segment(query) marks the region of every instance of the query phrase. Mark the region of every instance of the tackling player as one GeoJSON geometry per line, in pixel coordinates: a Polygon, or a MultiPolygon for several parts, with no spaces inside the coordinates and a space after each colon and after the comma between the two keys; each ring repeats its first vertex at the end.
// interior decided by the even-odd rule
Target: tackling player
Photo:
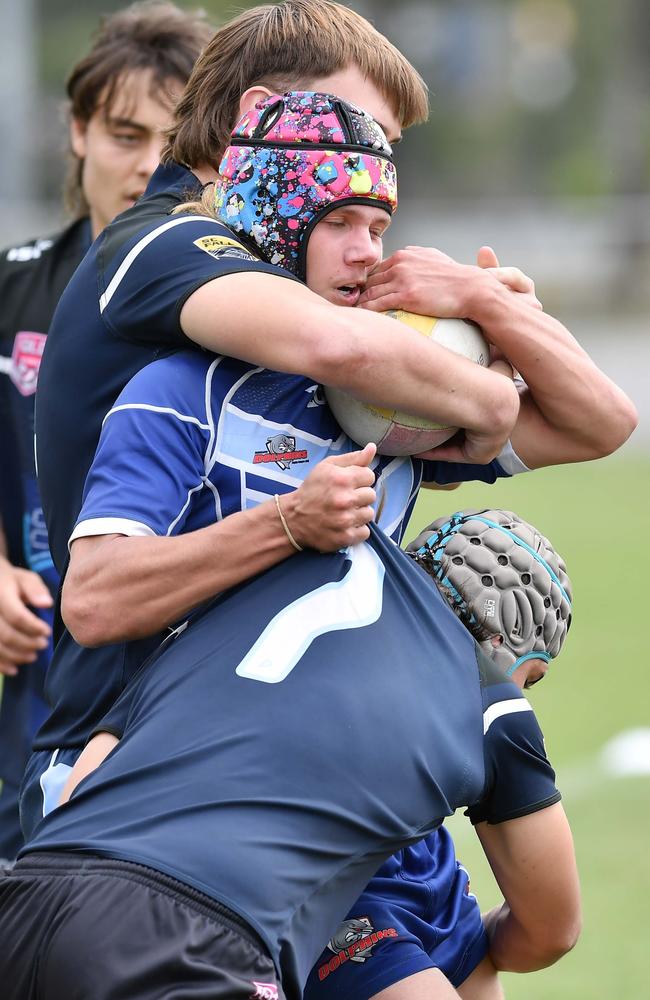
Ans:
{"type": "Polygon", "coordinates": [[[0,501],[10,546],[10,559],[0,558],[0,673],[6,674],[0,714],[0,857],[13,859],[22,843],[18,819],[18,789],[34,736],[48,710],[42,699],[43,675],[51,655],[50,632],[52,598],[58,587],[58,575],[51,560],[34,467],[34,396],[47,331],[59,297],[92,241],[115,216],[132,205],[143,193],[161,154],[163,131],[199,53],[213,34],[202,15],[185,12],[167,2],[138,3],[104,20],[90,51],[72,70],[67,82],[71,154],[65,199],[73,221],[62,232],[5,250],[0,257],[0,294],[3,306],[0,330],[0,397],[3,461],[3,481],[0,501]],[[4,463],[11,454],[12,466],[4,463]]]}
{"type": "MultiPolygon", "coordinates": [[[[309,379],[275,373],[236,361],[185,352],[158,361],[135,376],[107,416],[96,459],[88,479],[84,504],[72,537],[72,559],[64,596],[64,611],[82,641],[92,644],[106,637],[104,628],[149,629],[174,623],[200,601],[266,567],[259,536],[247,539],[248,549],[232,548],[235,533],[250,523],[248,514],[276,492],[289,532],[285,537],[275,501],[266,500],[281,536],[280,558],[292,553],[292,540],[325,548],[333,544],[323,521],[326,501],[340,502],[324,484],[325,466],[309,467],[328,454],[343,454],[354,446],[340,432],[309,379]],[[174,590],[161,585],[181,543],[187,555],[174,590]],[[130,610],[123,609],[116,622],[115,599],[130,587],[130,610]],[[304,499],[313,488],[323,504],[319,511],[304,499]],[[209,540],[223,537],[218,556],[209,540]]],[[[308,285],[335,302],[355,272],[377,259],[380,235],[388,224],[395,199],[389,151],[373,121],[353,107],[327,96],[300,93],[269,99],[241,120],[223,163],[216,198],[222,214],[235,202],[234,230],[197,239],[218,260],[245,260],[253,226],[263,253],[266,246],[292,269],[306,268],[308,285]],[[292,172],[311,193],[297,228],[273,209],[287,199],[283,186],[292,172]],[[363,196],[353,195],[347,177],[353,164],[353,173],[370,181],[363,196]],[[355,130],[351,144],[333,133],[344,121],[355,130]],[[274,137],[259,136],[259,122],[266,118],[274,137]],[[318,181],[323,176],[340,181],[336,188],[318,181]],[[278,178],[273,196],[264,178],[278,178]]],[[[461,984],[485,954],[486,943],[475,901],[465,895],[466,880],[448,846],[444,872],[438,871],[439,896],[454,899],[455,915],[442,939],[444,956],[421,952],[417,972],[437,961],[461,984]]],[[[385,492],[379,523],[399,538],[422,473],[422,463],[409,459],[381,459],[375,466],[378,493],[385,492]]],[[[106,667],[101,679],[88,673],[94,655],[85,651],[82,659],[68,661],[94,689],[69,682],[68,704],[76,697],[79,715],[93,696],[95,712],[101,697],[107,709],[122,680],[120,660],[106,667]]],[[[35,792],[45,788],[50,804],[56,800],[69,763],[78,751],[57,755],[53,763],[33,784],[35,792]]],[[[357,537],[365,537],[365,522],[374,498],[370,474],[350,493],[357,537]]],[[[503,467],[482,468],[424,465],[425,479],[503,475],[503,467]]],[[[185,216],[188,228],[201,220],[185,216]]]]}
{"type": "MultiPolygon", "coordinates": [[[[446,595],[483,639],[481,649],[445,603],[431,579],[373,525],[368,541],[335,553],[302,552],[216,600],[146,664],[100,726],[99,768],[94,739],[81,759],[72,798],[44,820],[14,869],[0,884],[0,973],[8,987],[7,1000],[54,999],[72,991],[101,1000],[117,993],[146,1000],[169,993],[246,1000],[252,997],[299,999],[310,966],[326,939],[330,941],[315,974],[325,981],[384,941],[409,934],[392,908],[388,923],[367,915],[335,934],[336,921],[388,852],[415,842],[461,805],[467,805],[506,900],[489,918],[493,951],[502,967],[524,972],[550,964],[574,944],[580,925],[579,892],[571,837],[534,715],[519,687],[539,679],[562,644],[570,620],[571,592],[564,565],[543,536],[508,512],[476,511],[436,522],[414,546],[419,563],[440,578],[446,595]],[[483,614],[486,598],[496,610],[486,635],[483,614]],[[519,606],[526,628],[509,621],[511,604],[519,606]]],[[[436,996],[451,996],[438,976],[436,996]]]]}

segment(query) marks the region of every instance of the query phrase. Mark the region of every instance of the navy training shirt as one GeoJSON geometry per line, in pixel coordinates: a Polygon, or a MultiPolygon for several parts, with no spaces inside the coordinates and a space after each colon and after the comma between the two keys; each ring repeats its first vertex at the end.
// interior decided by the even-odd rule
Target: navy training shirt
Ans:
{"type": "Polygon", "coordinates": [[[81,505],[83,485],[97,445],[103,419],[130,378],[146,364],[181,347],[195,347],[180,328],[180,312],[188,296],[206,282],[223,275],[245,271],[272,273],[293,280],[293,276],[252,256],[226,227],[211,218],[170,212],[180,204],[197,196],[201,188],[195,176],[180,166],[158,167],[143,199],[108,226],[92,246],[63,295],[53,319],[42,359],[36,408],[36,446],[40,488],[53,559],[60,573],[67,563],[67,543],[81,505]]]}
{"type": "Polygon", "coordinates": [[[537,721],[524,696],[482,653],[445,603],[431,579],[373,525],[369,542],[335,554],[301,553],[220,598],[146,665],[100,728],[124,735],[121,742],[96,772],[81,783],[70,801],[40,823],[26,851],[75,851],[137,862],[168,874],[218,900],[243,917],[263,939],[278,968],[288,997],[297,1000],[312,964],[340,920],[386,856],[426,835],[459,806],[473,805],[476,817],[498,822],[546,807],[559,799],[537,721]]]}

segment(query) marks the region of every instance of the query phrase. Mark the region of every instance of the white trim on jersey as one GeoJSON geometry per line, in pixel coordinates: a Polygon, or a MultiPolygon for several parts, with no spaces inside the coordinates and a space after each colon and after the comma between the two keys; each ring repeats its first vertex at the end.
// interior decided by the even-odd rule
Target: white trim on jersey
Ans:
{"type": "Polygon", "coordinates": [[[225,395],[221,405],[219,415],[216,420],[216,434],[214,438],[212,447],[208,454],[206,461],[206,473],[210,473],[215,464],[220,460],[221,454],[221,442],[226,431],[226,423],[224,419],[224,414],[227,409],[230,398],[238,391],[241,386],[248,378],[265,370],[263,367],[257,367],[243,375],[233,384],[225,395]]]}
{"type": "Polygon", "coordinates": [[[204,480],[204,484],[210,491],[213,495],[215,504],[215,510],[216,520],[219,521],[223,520],[221,501],[221,496],[215,484],[207,477],[204,480]]]}
{"type": "Polygon", "coordinates": [[[166,532],[166,536],[170,536],[183,515],[187,510],[193,495],[203,489],[206,483],[206,479],[204,476],[200,483],[190,489],[187,494],[186,500],[179,512],[169,525],[166,532]]]}
{"type": "Polygon", "coordinates": [[[107,413],[102,422],[102,427],[109,417],[121,411],[128,410],[144,410],[156,413],[169,415],[173,416],[182,421],[194,424],[203,430],[210,431],[210,425],[206,423],[201,422],[199,418],[191,415],[183,414],[173,408],[144,403],[126,403],[114,407],[107,413]]]}
{"type": "Polygon", "coordinates": [[[167,231],[179,225],[190,222],[200,222],[207,223],[214,227],[216,223],[214,219],[202,216],[185,215],[185,216],[175,218],[165,223],[142,238],[129,252],[122,262],[99,300],[100,312],[103,313],[129,269],[141,252],[152,242],[167,231]]]}
{"type": "Polygon", "coordinates": [[[522,697],[517,699],[513,699],[495,703],[487,708],[483,715],[483,733],[486,734],[494,721],[503,716],[521,712],[532,711],[532,707],[526,698],[522,697]]]}
{"type": "MultiPolygon", "coordinates": [[[[254,422],[275,432],[280,432],[299,437],[303,440],[330,449],[334,446],[331,438],[324,439],[288,423],[279,423],[259,415],[246,412],[235,405],[227,402],[222,409],[245,421],[254,422]]],[[[345,437],[343,434],[336,440],[342,443],[345,437]]],[[[256,369],[260,371],[264,369],[256,369]]]]}
{"type": "Polygon", "coordinates": [[[530,470],[519,457],[514,450],[510,441],[508,440],[496,460],[506,473],[511,476],[530,471],[530,470]]]}
{"type": "Polygon", "coordinates": [[[351,564],[348,573],[340,580],[330,582],[303,595],[277,613],[236,668],[236,674],[241,677],[267,683],[277,683],[283,681],[298,663],[313,641],[328,632],[365,627],[377,621],[382,614],[385,567],[378,554],[365,542],[349,548],[347,552],[351,564]]]}
{"type": "Polygon", "coordinates": [[[141,522],[127,518],[115,517],[100,517],[98,518],[90,518],[80,522],[75,526],[68,542],[68,549],[74,540],[81,537],[88,537],[97,535],[118,534],[132,537],[147,536],[156,537],[156,532],[149,526],[141,522]]]}
{"type": "Polygon", "coordinates": [[[206,373],[204,390],[204,399],[206,416],[209,426],[210,435],[204,458],[204,471],[207,477],[211,469],[211,465],[209,466],[216,436],[217,429],[212,410],[212,383],[214,372],[223,359],[223,356],[219,356],[210,365],[206,373]]]}
{"type": "MultiPolygon", "coordinates": [[[[382,489],[386,491],[389,485],[388,481],[390,476],[395,472],[404,467],[409,458],[403,457],[397,457],[386,466],[381,472],[376,486],[377,490],[377,502],[375,506],[377,509],[382,502],[382,489]]],[[[410,464],[412,487],[406,500],[397,515],[390,524],[385,524],[382,517],[379,522],[384,533],[391,536],[397,529],[404,519],[405,514],[412,497],[413,492],[415,488],[414,483],[415,478],[413,468],[413,463],[410,464]]],[[[373,470],[379,462],[379,456],[376,457],[371,466],[373,470]]]]}

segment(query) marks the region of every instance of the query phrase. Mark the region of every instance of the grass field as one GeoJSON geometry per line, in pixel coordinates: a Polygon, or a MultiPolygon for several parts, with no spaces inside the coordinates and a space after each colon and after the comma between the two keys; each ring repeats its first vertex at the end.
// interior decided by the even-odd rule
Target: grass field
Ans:
{"type": "MultiPolygon", "coordinates": [[[[422,493],[411,524],[418,529],[436,516],[466,507],[489,506],[515,510],[547,534],[566,560],[574,589],[574,617],[566,648],[545,681],[530,694],[544,731],[548,752],[554,764],[575,837],[584,897],[584,932],[575,950],[552,969],[526,976],[505,976],[508,1000],[606,1000],[637,1000],[648,995],[648,930],[650,926],[650,774],[620,778],[607,772],[600,757],[605,744],[619,733],[639,727],[650,728],[650,668],[645,624],[650,614],[645,588],[650,560],[650,457],[632,452],[597,463],[547,470],[491,486],[466,485],[451,493],[422,493]]],[[[460,857],[472,872],[472,886],[485,909],[500,899],[471,827],[461,815],[451,821],[460,857]]]]}

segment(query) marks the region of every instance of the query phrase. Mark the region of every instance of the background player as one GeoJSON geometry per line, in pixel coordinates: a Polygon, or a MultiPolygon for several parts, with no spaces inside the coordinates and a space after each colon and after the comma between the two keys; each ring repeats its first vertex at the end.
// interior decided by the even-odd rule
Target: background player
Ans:
{"type": "Polygon", "coordinates": [[[0,715],[0,777],[3,783],[0,805],[0,857],[14,858],[22,841],[18,821],[17,794],[34,733],[47,713],[42,698],[43,675],[51,654],[50,631],[52,596],[57,592],[58,577],[50,555],[35,474],[33,452],[33,407],[40,361],[51,318],[62,291],[90,245],[112,218],[132,205],[143,193],[151,174],[158,164],[166,125],[200,51],[213,35],[202,14],[185,12],[170,3],[153,1],[126,8],[104,20],[87,55],[73,68],[67,82],[71,154],[66,189],[66,205],[74,220],[60,233],[7,250],[0,256],[0,290],[3,306],[0,334],[2,358],[0,396],[2,411],[3,458],[11,456],[11,463],[4,467],[0,503],[11,549],[9,559],[0,558],[0,672],[6,675],[0,715]]]}
{"type": "MultiPolygon", "coordinates": [[[[369,541],[332,554],[302,552],[214,602],[146,667],[98,729],[122,739],[67,803],[46,818],[13,873],[0,884],[1,967],[13,968],[9,997],[30,997],[28,982],[46,999],[65,993],[73,976],[78,990],[99,1000],[118,988],[146,1000],[175,985],[186,995],[249,997],[262,982],[275,997],[277,974],[288,997],[295,999],[321,941],[333,934],[336,919],[386,851],[418,838],[461,803],[467,803],[507,900],[490,921],[494,952],[502,966],[520,971],[543,967],[573,945],[579,928],[579,896],[571,838],[531,707],[498,664],[478,648],[425,574],[373,526],[369,541]],[[356,678],[360,697],[349,697],[356,678]],[[35,955],[48,955],[34,971],[35,955]]],[[[480,620],[487,595],[497,604],[501,646],[485,645],[492,658],[509,653],[510,674],[522,685],[544,673],[548,656],[559,652],[569,619],[572,594],[563,564],[545,539],[510,513],[484,511],[454,516],[417,551],[435,554],[448,587],[462,591],[476,563],[496,581],[490,589],[470,588],[469,616],[480,620]],[[532,623],[525,636],[505,628],[507,602],[515,600],[532,623]],[[482,535],[480,561],[469,538],[482,535]],[[509,574],[501,569],[504,552],[509,555],[509,574]],[[466,559],[458,566],[459,536],[466,559]]],[[[402,928],[372,924],[358,948],[331,942],[320,976],[334,976],[354,955],[402,928]]]]}

